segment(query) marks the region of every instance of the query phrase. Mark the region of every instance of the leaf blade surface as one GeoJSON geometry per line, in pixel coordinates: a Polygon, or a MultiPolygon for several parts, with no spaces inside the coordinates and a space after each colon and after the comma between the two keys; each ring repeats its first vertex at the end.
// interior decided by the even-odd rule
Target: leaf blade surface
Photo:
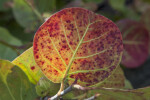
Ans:
{"type": "Polygon", "coordinates": [[[122,38],[119,30],[115,24],[111,21],[103,16],[95,14],[93,12],[80,8],[67,8],[57,13],[52,16],[38,29],[34,38],[34,42],[33,46],[34,56],[36,62],[40,67],[45,75],[52,81],[58,83],[67,75],[67,77],[70,81],[68,82],[71,84],[75,78],[79,78],[79,84],[88,86],[102,81],[107,78],[120,62],[123,48],[122,43],[122,38]],[[80,71],[80,72],[72,75],[68,75],[77,71],[80,71]],[[83,70],[90,71],[85,73],[81,72],[83,70]],[[95,76],[99,76],[99,78],[94,78],[95,76]],[[81,84],[85,82],[87,84],[81,84]]]}

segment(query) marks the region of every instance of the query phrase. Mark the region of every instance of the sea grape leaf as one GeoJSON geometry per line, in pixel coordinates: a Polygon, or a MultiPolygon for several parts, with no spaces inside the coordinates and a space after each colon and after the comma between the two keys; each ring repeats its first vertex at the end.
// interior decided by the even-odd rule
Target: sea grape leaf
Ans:
{"type": "MultiPolygon", "coordinates": [[[[30,33],[25,30],[24,29],[22,26],[19,26],[21,25],[14,20],[10,21],[9,22],[7,25],[7,28],[13,36],[17,38],[23,42],[23,43],[27,43],[30,42],[33,38],[34,34],[32,33],[30,33]]],[[[5,21],[5,23],[6,23],[6,22],[5,21]]]]}
{"type": "Polygon", "coordinates": [[[33,13],[32,9],[27,3],[27,1],[23,0],[12,0],[14,1],[13,12],[14,15],[16,20],[22,27],[26,28],[30,28],[30,30],[32,30],[36,28],[39,21],[38,20],[37,16],[33,13]]]}
{"type": "Polygon", "coordinates": [[[43,78],[43,74],[41,70],[37,64],[35,62],[33,54],[33,47],[30,48],[23,53],[15,59],[12,61],[12,63],[18,66],[25,72],[29,79],[33,84],[36,84],[39,80],[42,76],[43,78]]]}
{"type": "Polygon", "coordinates": [[[122,33],[123,38],[124,50],[124,51],[121,63],[128,68],[135,68],[139,66],[145,62],[148,56],[148,43],[149,39],[148,30],[143,26],[144,25],[140,23],[133,20],[125,19],[124,20],[120,20],[117,24],[119,27],[122,33]]]}
{"type": "Polygon", "coordinates": [[[60,85],[60,84],[53,83],[48,80],[44,77],[44,75],[41,70],[35,62],[34,60],[33,51],[33,47],[31,47],[11,62],[21,68],[25,73],[28,77],[30,82],[33,82],[31,83],[36,84],[36,92],[38,95],[43,97],[44,96],[48,96],[46,95],[52,96],[56,94],[59,89],[60,85]]]}
{"type": "Polygon", "coordinates": [[[0,59],[6,59],[12,61],[16,56],[17,58],[17,51],[14,50],[8,46],[3,43],[7,43],[11,45],[17,46],[21,46],[22,45],[21,41],[16,38],[12,36],[6,28],[0,27],[0,59]]]}
{"type": "Polygon", "coordinates": [[[34,57],[36,62],[42,70],[45,75],[53,82],[58,83],[62,81],[66,74],[68,80],[70,84],[75,81],[76,77],[78,80],[78,84],[84,86],[88,86],[96,84],[103,81],[103,80],[108,78],[114,70],[120,63],[123,49],[122,39],[121,34],[119,30],[115,24],[111,21],[103,16],[94,13],[90,11],[86,10],[82,8],[66,8],[53,15],[38,29],[34,38],[33,49],[34,53],[34,57]]]}
{"type": "Polygon", "coordinates": [[[0,100],[33,100],[37,97],[34,86],[29,81],[27,77],[21,69],[14,65],[10,62],[5,60],[0,60],[0,100]]]}

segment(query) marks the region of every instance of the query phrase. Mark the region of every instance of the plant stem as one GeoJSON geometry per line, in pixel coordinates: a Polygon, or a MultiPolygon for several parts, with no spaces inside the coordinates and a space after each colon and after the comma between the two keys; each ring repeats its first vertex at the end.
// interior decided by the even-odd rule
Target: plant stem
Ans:
{"type": "Polygon", "coordinates": [[[71,91],[72,91],[72,85],[70,86],[63,91],[61,91],[59,95],[57,94],[47,100],[57,100],[58,97],[62,96],[71,91]]]}
{"type": "Polygon", "coordinates": [[[2,40],[0,40],[0,43],[10,48],[16,52],[18,56],[19,54],[20,56],[20,53],[16,48],[15,46],[9,44],[2,40]]]}
{"type": "Polygon", "coordinates": [[[98,93],[93,96],[89,98],[83,100],[94,100],[101,95],[98,93]]]}
{"type": "Polygon", "coordinates": [[[139,92],[133,91],[134,89],[133,90],[127,89],[123,89],[111,88],[97,87],[83,87],[77,84],[75,84],[74,83],[73,88],[84,91],[91,90],[103,90],[108,91],[121,92],[128,92],[140,94],[143,94],[143,92],[139,92]]]}
{"type": "MultiPolygon", "coordinates": [[[[74,89],[77,89],[82,91],[93,90],[103,90],[107,91],[120,92],[124,92],[137,93],[135,94],[140,95],[144,93],[142,92],[138,92],[133,90],[135,89],[131,90],[129,89],[123,90],[125,89],[110,88],[96,87],[83,87],[77,84],[73,83],[73,84],[63,91],[60,92],[60,95],[57,94],[50,98],[47,99],[50,100],[56,100],[61,96],[62,96],[71,91],[74,89]]],[[[83,100],[93,100],[101,95],[99,94],[101,93],[98,93],[93,96],[89,98],[83,100]]]]}

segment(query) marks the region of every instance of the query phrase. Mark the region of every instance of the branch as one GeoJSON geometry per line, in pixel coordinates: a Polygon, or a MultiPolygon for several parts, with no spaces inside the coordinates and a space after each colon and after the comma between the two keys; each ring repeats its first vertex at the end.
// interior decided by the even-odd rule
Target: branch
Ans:
{"type": "Polygon", "coordinates": [[[72,91],[72,85],[70,86],[63,91],[59,93],[61,94],[59,95],[57,94],[47,100],[55,100],[59,97],[64,95],[69,92],[72,91]]]}
{"type": "Polygon", "coordinates": [[[62,84],[61,82],[61,86],[60,89],[57,94],[47,100],[55,100],[59,97],[64,95],[71,91],[72,91],[73,87],[77,82],[78,78],[76,78],[76,80],[72,83],[73,84],[64,90],[61,89],[64,88],[64,79],[62,84]]]}
{"type": "Polygon", "coordinates": [[[110,88],[98,87],[83,87],[77,84],[75,84],[74,83],[73,88],[84,91],[91,90],[103,90],[117,92],[128,92],[140,94],[143,94],[143,92],[139,92],[131,90],[132,89],[128,89],[124,90],[124,89],[110,88]]]}
{"type": "MultiPolygon", "coordinates": [[[[96,87],[83,87],[77,84],[75,84],[73,83],[72,85],[67,88],[63,91],[61,91],[59,95],[57,92],[57,94],[50,98],[47,99],[50,100],[56,100],[60,97],[66,94],[74,89],[83,90],[81,91],[94,90],[104,90],[108,91],[121,92],[128,92],[140,94],[143,94],[143,92],[139,92],[133,91],[129,89],[127,90],[114,88],[110,88],[96,87]]],[[[89,98],[83,100],[93,100],[99,96],[101,95],[98,93],[93,96],[89,98]]]]}
{"type": "Polygon", "coordinates": [[[93,96],[89,98],[83,100],[94,100],[101,95],[98,93],[93,96]]]}
{"type": "Polygon", "coordinates": [[[12,45],[7,43],[4,41],[0,40],[0,43],[10,48],[16,52],[18,56],[19,54],[20,56],[20,52],[16,49],[16,47],[12,45]]]}
{"type": "MultiPolygon", "coordinates": [[[[124,92],[137,93],[139,95],[143,94],[143,92],[139,92],[128,89],[127,90],[114,88],[110,88],[98,87],[83,87],[75,83],[77,83],[77,78],[76,81],[70,86],[64,90],[59,93],[59,91],[57,94],[50,98],[47,99],[50,100],[56,100],[60,97],[66,94],[74,89],[83,90],[81,91],[94,90],[103,90],[107,91],[120,92],[124,92]]],[[[98,93],[93,96],[89,98],[83,100],[93,100],[99,96],[101,95],[98,93]]]]}
{"type": "Polygon", "coordinates": [[[18,49],[26,49],[32,46],[32,43],[30,42],[27,44],[22,45],[20,46],[16,46],[8,43],[0,39],[0,44],[2,44],[10,48],[16,52],[18,56],[19,54],[20,56],[20,51],[19,53],[18,49]]]}
{"type": "Polygon", "coordinates": [[[32,42],[30,42],[26,44],[20,46],[12,45],[0,39],[0,43],[7,46],[11,48],[20,49],[25,49],[32,46],[32,42]]]}

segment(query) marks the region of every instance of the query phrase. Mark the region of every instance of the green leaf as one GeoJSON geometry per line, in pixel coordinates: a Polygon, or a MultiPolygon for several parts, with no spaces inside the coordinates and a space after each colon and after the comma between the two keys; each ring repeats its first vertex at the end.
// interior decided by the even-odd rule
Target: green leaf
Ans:
{"type": "Polygon", "coordinates": [[[14,2],[13,12],[16,20],[21,26],[25,28],[29,28],[30,30],[34,30],[37,26],[38,22],[38,18],[37,17],[30,6],[28,5],[26,0],[13,0],[14,2]]]}
{"type": "Polygon", "coordinates": [[[58,91],[60,86],[60,84],[56,83],[54,83],[48,80],[47,78],[43,77],[39,80],[39,81],[36,86],[36,91],[38,95],[42,97],[47,96],[51,96],[55,95],[58,91]]]}
{"type": "Polygon", "coordinates": [[[17,38],[24,43],[25,41],[27,43],[32,41],[34,34],[35,33],[30,32],[26,32],[28,31],[24,30],[24,28],[20,26],[21,25],[14,20],[13,20],[9,21],[9,23],[7,24],[7,28],[13,36],[17,38]]]}
{"type": "Polygon", "coordinates": [[[33,52],[33,48],[32,47],[30,48],[23,53],[15,59],[12,61],[12,63],[20,67],[26,74],[31,82],[35,84],[38,82],[41,77],[43,77],[43,74],[41,70],[35,62],[34,59],[33,52]]]}
{"type": "Polygon", "coordinates": [[[125,0],[109,0],[109,3],[112,7],[113,8],[116,10],[120,11],[124,11],[126,9],[125,6],[125,0]]]}
{"type": "Polygon", "coordinates": [[[133,88],[129,80],[125,79],[125,89],[133,89],[133,88]]]}
{"type": "Polygon", "coordinates": [[[111,21],[103,16],[94,13],[85,9],[81,8],[67,8],[58,12],[53,15],[38,29],[34,38],[34,42],[33,46],[34,56],[36,62],[39,66],[43,72],[51,81],[56,83],[60,83],[64,77],[68,79],[70,85],[74,82],[77,77],[78,79],[78,84],[85,86],[88,86],[100,83],[109,77],[115,69],[120,63],[123,49],[122,39],[121,34],[117,26],[111,21]]]}
{"type": "Polygon", "coordinates": [[[8,44],[16,46],[19,46],[23,44],[20,42],[21,41],[11,35],[8,30],[2,27],[0,27],[0,59],[2,59],[13,60],[16,56],[17,58],[17,52],[16,51],[18,50],[14,50],[16,49],[9,47],[11,46],[5,45],[8,44]]]}
{"type": "Polygon", "coordinates": [[[51,12],[56,10],[56,0],[34,0],[34,3],[39,12],[43,14],[45,12],[51,12]]]}
{"type": "Polygon", "coordinates": [[[21,69],[14,65],[10,62],[5,60],[0,60],[0,100],[33,100],[37,97],[36,92],[34,87],[29,81],[27,77],[21,69]]]}

